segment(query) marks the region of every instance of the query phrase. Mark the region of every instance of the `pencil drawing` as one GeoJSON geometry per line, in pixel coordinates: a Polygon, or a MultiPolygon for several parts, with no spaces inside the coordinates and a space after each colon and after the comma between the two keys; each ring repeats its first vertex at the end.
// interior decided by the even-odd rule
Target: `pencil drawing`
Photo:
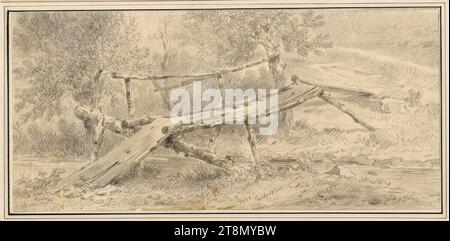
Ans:
{"type": "Polygon", "coordinates": [[[95,212],[207,210],[356,211],[439,211],[441,206],[441,102],[439,9],[430,8],[342,8],[338,9],[273,9],[114,11],[65,11],[11,12],[10,17],[11,79],[11,160],[10,193],[13,213],[90,213],[95,212]]]}

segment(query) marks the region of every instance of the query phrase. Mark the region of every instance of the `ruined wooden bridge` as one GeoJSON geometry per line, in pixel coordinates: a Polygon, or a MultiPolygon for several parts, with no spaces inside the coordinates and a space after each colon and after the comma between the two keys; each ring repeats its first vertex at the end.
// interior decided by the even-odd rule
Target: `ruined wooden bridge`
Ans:
{"type": "MultiPolygon", "coordinates": [[[[234,163],[231,159],[218,156],[212,152],[187,143],[180,138],[183,134],[205,128],[215,128],[223,124],[184,124],[173,122],[168,116],[146,116],[135,118],[133,103],[131,96],[131,80],[140,80],[185,79],[175,85],[168,87],[155,86],[160,92],[192,84],[195,80],[202,80],[215,79],[222,89],[221,77],[223,74],[237,72],[270,61],[268,59],[261,60],[211,73],[192,75],[168,75],[137,77],[126,77],[112,74],[113,79],[122,79],[125,84],[128,113],[129,118],[125,121],[106,115],[101,111],[84,105],[77,106],[74,112],[75,116],[82,120],[94,123],[97,140],[101,138],[105,129],[128,137],[125,140],[104,156],[82,168],[58,183],[57,190],[73,186],[86,186],[96,188],[102,187],[112,182],[138,165],[147,156],[159,146],[163,146],[220,167],[230,172],[246,172],[250,171],[234,163]]],[[[292,75],[290,86],[279,89],[278,96],[278,113],[289,110],[313,98],[319,98],[351,117],[354,121],[370,131],[375,129],[360,118],[343,104],[337,101],[329,92],[338,91],[348,92],[353,95],[366,96],[373,95],[367,91],[351,90],[330,86],[318,86],[292,75]]],[[[261,161],[257,154],[256,137],[254,132],[247,120],[249,113],[241,110],[242,116],[234,116],[235,119],[244,119],[246,133],[255,166],[256,177],[258,178],[261,161]]],[[[238,107],[224,107],[227,108],[240,108],[247,108],[244,106],[238,107]]],[[[202,113],[192,113],[191,117],[198,115],[202,113]]],[[[268,108],[267,115],[273,114],[268,108]]]]}

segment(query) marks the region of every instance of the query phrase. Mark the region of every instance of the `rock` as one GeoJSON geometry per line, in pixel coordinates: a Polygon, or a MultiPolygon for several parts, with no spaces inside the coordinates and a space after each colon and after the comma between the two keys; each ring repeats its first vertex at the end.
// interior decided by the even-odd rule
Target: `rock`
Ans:
{"type": "Polygon", "coordinates": [[[372,170],[368,170],[366,173],[373,176],[377,176],[377,175],[376,171],[372,170]]]}
{"type": "Polygon", "coordinates": [[[264,143],[269,144],[274,144],[280,141],[276,139],[271,137],[267,137],[263,139],[264,143]]]}
{"type": "Polygon", "coordinates": [[[81,197],[81,199],[88,199],[92,198],[92,196],[88,194],[83,194],[81,197]]]}
{"type": "Polygon", "coordinates": [[[329,171],[325,172],[325,174],[332,175],[340,175],[340,169],[337,165],[335,166],[331,169],[329,171]]]}
{"type": "Polygon", "coordinates": [[[404,100],[400,100],[391,98],[383,98],[381,101],[381,111],[385,113],[390,113],[394,112],[397,113],[402,111],[405,105],[405,104],[404,100]]]}
{"type": "Polygon", "coordinates": [[[81,197],[82,195],[82,193],[78,191],[74,190],[73,191],[65,192],[64,192],[63,196],[66,198],[74,198],[81,197]]]}
{"type": "Polygon", "coordinates": [[[98,190],[97,190],[95,194],[99,196],[102,196],[106,194],[108,192],[105,190],[100,189],[98,190]]]}
{"type": "Polygon", "coordinates": [[[382,200],[380,198],[376,197],[371,197],[370,199],[369,197],[368,203],[371,205],[378,205],[382,203],[382,200]]]}
{"type": "Polygon", "coordinates": [[[335,175],[345,177],[355,177],[355,175],[349,168],[341,166],[336,165],[331,169],[328,171],[324,173],[330,175],[335,175]]]}
{"type": "Polygon", "coordinates": [[[35,195],[34,200],[39,201],[48,201],[49,200],[48,197],[40,195],[37,196],[36,197],[35,195]]]}
{"type": "Polygon", "coordinates": [[[347,177],[353,177],[357,176],[355,174],[350,168],[344,167],[341,166],[340,169],[340,176],[347,177]]]}
{"type": "Polygon", "coordinates": [[[161,197],[161,195],[157,193],[153,193],[149,195],[146,197],[154,200],[159,200],[161,197]]]}
{"type": "Polygon", "coordinates": [[[114,190],[110,190],[109,193],[110,194],[117,194],[123,192],[119,189],[112,189],[114,190]]]}

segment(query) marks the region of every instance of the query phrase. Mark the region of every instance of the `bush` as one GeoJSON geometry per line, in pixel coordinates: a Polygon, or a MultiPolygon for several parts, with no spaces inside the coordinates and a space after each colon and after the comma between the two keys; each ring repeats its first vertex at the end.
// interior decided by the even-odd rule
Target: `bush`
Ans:
{"type": "Polygon", "coordinates": [[[33,179],[27,176],[23,176],[15,181],[14,190],[14,196],[25,198],[30,197],[34,195],[42,194],[46,192],[51,188],[55,186],[61,179],[60,175],[66,171],[61,168],[54,168],[49,176],[44,172],[39,172],[38,176],[33,179]]]}
{"type": "Polygon", "coordinates": [[[43,127],[37,124],[37,122],[33,122],[21,128],[15,126],[13,134],[13,145],[15,153],[28,154],[50,153],[60,155],[72,155],[79,156],[84,155],[86,146],[83,134],[84,132],[76,122],[70,122],[64,119],[59,119],[53,129],[52,126],[43,127]]]}
{"type": "Polygon", "coordinates": [[[85,141],[80,133],[82,131],[77,124],[73,122],[69,122],[64,119],[60,119],[57,124],[58,130],[57,143],[55,143],[55,148],[58,152],[63,153],[67,155],[68,154],[79,156],[83,155],[85,152],[85,141]]]}
{"type": "Polygon", "coordinates": [[[409,96],[405,98],[405,102],[410,106],[415,106],[419,105],[421,99],[423,94],[422,93],[420,90],[410,89],[408,91],[409,96]]]}

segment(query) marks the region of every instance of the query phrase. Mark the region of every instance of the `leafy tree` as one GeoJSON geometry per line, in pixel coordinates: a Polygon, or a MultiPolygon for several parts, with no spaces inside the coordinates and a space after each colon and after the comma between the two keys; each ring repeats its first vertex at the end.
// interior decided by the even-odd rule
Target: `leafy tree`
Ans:
{"type": "Polygon", "coordinates": [[[21,13],[18,17],[13,29],[13,57],[20,60],[19,67],[14,69],[17,79],[26,81],[26,85],[17,95],[19,101],[15,107],[18,111],[23,110],[29,104],[32,108],[27,113],[26,118],[50,117],[61,113],[61,101],[66,97],[96,107],[105,96],[114,97],[115,82],[101,75],[106,71],[117,71],[124,72],[135,71],[145,68],[148,52],[138,46],[139,36],[136,32],[136,25],[133,18],[129,18],[119,12],[39,12],[35,13],[21,13]]]}
{"type": "MultiPolygon", "coordinates": [[[[125,73],[136,71],[148,68],[148,51],[139,47],[139,37],[134,19],[121,12],[102,12],[92,11],[80,12],[74,11],[72,12],[51,12],[17,13],[12,29],[13,39],[12,53],[15,63],[14,75],[17,81],[23,82],[16,91],[16,112],[22,112],[23,120],[34,120],[38,118],[50,118],[63,112],[63,103],[68,98],[74,101],[94,107],[100,107],[100,103],[108,97],[111,101],[124,95],[117,93],[123,83],[111,79],[106,73],[115,71],[125,73]]],[[[93,123],[85,122],[87,141],[92,141],[93,133],[93,123]]]]}
{"type": "MultiPolygon", "coordinates": [[[[310,53],[319,54],[321,50],[332,46],[329,36],[316,30],[325,24],[323,15],[316,14],[312,11],[286,10],[200,10],[187,13],[184,19],[185,26],[190,34],[188,41],[196,46],[205,58],[213,56],[217,63],[216,67],[227,65],[233,65],[253,59],[257,49],[261,47],[270,59],[269,68],[272,75],[275,87],[280,88],[290,84],[285,75],[286,66],[281,59],[282,49],[286,52],[295,52],[300,56],[306,56],[310,53]]],[[[284,113],[279,122],[283,125],[290,122],[291,116],[284,113]]]]}

